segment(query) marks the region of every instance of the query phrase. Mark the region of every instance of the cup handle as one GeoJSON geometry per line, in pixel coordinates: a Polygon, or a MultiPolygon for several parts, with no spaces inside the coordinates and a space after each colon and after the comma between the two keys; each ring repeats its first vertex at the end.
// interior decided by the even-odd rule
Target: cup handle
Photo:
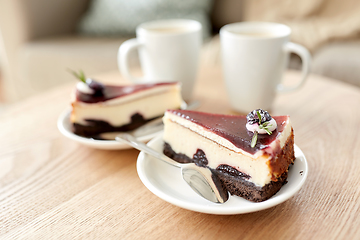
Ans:
{"type": "Polygon", "coordinates": [[[118,62],[118,67],[121,73],[124,77],[125,78],[135,83],[137,83],[142,82],[142,78],[138,78],[133,76],[130,72],[129,67],[129,53],[134,50],[143,45],[143,44],[139,42],[136,38],[132,39],[127,40],[120,45],[118,52],[117,60],[118,62]]]}
{"type": "Polygon", "coordinates": [[[299,88],[304,84],[307,77],[309,73],[311,64],[311,56],[308,50],[304,47],[300,45],[295,43],[290,42],[285,45],[284,51],[288,52],[292,52],[296,54],[301,58],[302,62],[302,76],[300,81],[294,86],[284,86],[283,84],[279,84],[277,87],[277,91],[280,92],[289,92],[295,90],[299,88]]]}

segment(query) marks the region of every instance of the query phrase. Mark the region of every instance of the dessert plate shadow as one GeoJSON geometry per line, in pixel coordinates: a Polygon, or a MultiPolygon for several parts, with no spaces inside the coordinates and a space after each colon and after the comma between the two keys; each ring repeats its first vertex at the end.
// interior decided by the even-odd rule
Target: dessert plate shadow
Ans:
{"type": "MultiPolygon", "coordinates": [[[[140,151],[137,162],[137,171],[140,178],[144,185],[154,194],[160,198],[170,203],[182,208],[198,212],[222,215],[241,214],[259,211],[275,206],[287,200],[298,192],[306,180],[308,173],[308,166],[305,156],[298,146],[295,145],[295,155],[296,159],[294,165],[290,166],[288,177],[288,183],[283,186],[278,193],[266,201],[258,203],[251,202],[237,196],[231,196],[227,202],[223,204],[217,204],[206,200],[197,195],[185,182],[182,178],[180,169],[153,158],[140,151]]],[[[158,151],[162,151],[163,145],[162,135],[158,135],[147,144],[158,151]]]]}
{"type": "MultiPolygon", "coordinates": [[[[72,131],[72,125],[71,127],[70,117],[71,109],[69,108],[62,112],[59,117],[57,122],[57,126],[60,132],[66,137],[79,143],[93,148],[111,150],[115,150],[128,149],[132,148],[131,146],[125,143],[121,143],[117,141],[113,140],[98,140],[90,138],[83,137],[75,134],[72,131]]],[[[138,139],[139,140],[143,142],[147,142],[156,136],[159,132],[154,132],[154,133],[142,136],[139,136],[138,139]]]]}

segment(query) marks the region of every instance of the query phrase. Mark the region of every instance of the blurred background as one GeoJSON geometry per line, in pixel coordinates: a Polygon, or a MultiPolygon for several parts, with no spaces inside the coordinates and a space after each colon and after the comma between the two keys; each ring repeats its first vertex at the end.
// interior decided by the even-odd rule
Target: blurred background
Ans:
{"type": "MultiPolygon", "coordinates": [[[[267,21],[284,23],[292,28],[292,41],[303,45],[311,51],[313,57],[312,72],[336,79],[360,87],[360,4],[355,0],[305,0],[301,1],[287,0],[181,0],[56,0],[0,0],[0,107],[29,97],[68,82],[75,82],[73,76],[68,73],[67,69],[82,70],[89,76],[117,70],[117,51],[122,42],[135,36],[135,29],[140,23],[157,19],[182,18],[195,19],[203,24],[204,42],[200,66],[221,64],[218,31],[225,24],[243,21],[267,21]]],[[[301,65],[299,58],[292,56],[289,64],[290,68],[299,69],[301,65]]],[[[131,64],[135,67],[139,64],[135,52],[131,64]]]]}

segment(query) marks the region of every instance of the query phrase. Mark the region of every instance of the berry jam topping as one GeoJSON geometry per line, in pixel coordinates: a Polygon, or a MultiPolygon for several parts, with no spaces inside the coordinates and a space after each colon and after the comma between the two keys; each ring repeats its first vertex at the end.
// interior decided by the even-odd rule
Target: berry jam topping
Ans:
{"type": "Polygon", "coordinates": [[[199,149],[197,149],[197,151],[193,156],[194,161],[197,166],[201,166],[205,167],[208,163],[208,161],[203,150],[199,149]]]}
{"type": "Polygon", "coordinates": [[[92,89],[96,92],[94,93],[101,92],[102,92],[104,88],[104,85],[101,83],[90,78],[87,78],[86,80],[86,84],[92,89]]]}
{"type": "Polygon", "coordinates": [[[261,117],[261,123],[259,124],[262,124],[266,122],[271,120],[272,118],[268,112],[264,110],[260,109],[256,109],[249,113],[246,118],[247,118],[247,122],[251,124],[258,123],[259,123],[259,114],[261,117]]]}
{"type": "Polygon", "coordinates": [[[70,71],[76,78],[80,80],[82,84],[77,84],[77,89],[81,92],[85,94],[87,94],[95,96],[103,96],[104,85],[101,83],[89,78],[86,78],[84,73],[83,71],[79,71],[79,73],[71,70],[70,71]]]}
{"type": "Polygon", "coordinates": [[[254,133],[251,144],[252,149],[255,146],[257,142],[258,134],[266,134],[271,135],[273,130],[274,131],[277,127],[277,123],[276,122],[270,115],[267,111],[261,109],[257,109],[250,112],[247,116],[247,121],[246,126],[247,130],[252,132],[254,133]]]}

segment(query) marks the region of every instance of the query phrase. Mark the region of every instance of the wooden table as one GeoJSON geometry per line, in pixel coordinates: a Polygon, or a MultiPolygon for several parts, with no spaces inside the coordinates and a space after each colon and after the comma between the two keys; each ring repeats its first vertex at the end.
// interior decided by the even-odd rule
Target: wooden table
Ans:
{"type": "MultiPolygon", "coordinates": [[[[69,97],[72,85],[68,85],[35,97],[10,107],[6,113],[0,115],[0,236],[5,239],[21,238],[26,239],[79,239],[227,239],[349,239],[360,238],[360,136],[360,89],[336,81],[317,76],[311,76],[303,88],[296,92],[278,96],[271,114],[290,114],[295,132],[295,141],[307,157],[310,171],[306,182],[301,190],[287,201],[275,207],[258,212],[240,215],[212,215],[194,212],[174,206],[160,199],[150,192],[139,180],[136,169],[137,150],[110,151],[94,149],[80,145],[62,136],[57,129],[56,121],[61,111],[69,105],[69,97]]],[[[203,68],[200,73],[195,92],[195,98],[201,100],[202,104],[199,110],[223,113],[231,113],[225,91],[220,68],[203,68]]],[[[290,81],[299,78],[298,72],[288,72],[285,78],[290,81]]],[[[106,79],[119,79],[119,74],[113,73],[102,77],[106,79]]]]}

